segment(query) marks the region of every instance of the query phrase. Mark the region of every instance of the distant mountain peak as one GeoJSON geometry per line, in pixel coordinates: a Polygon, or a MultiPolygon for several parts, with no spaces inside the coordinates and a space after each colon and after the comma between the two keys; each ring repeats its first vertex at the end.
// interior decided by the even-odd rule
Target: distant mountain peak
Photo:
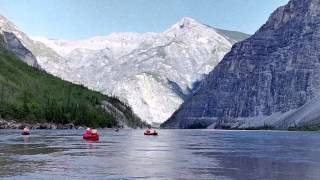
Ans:
{"type": "Polygon", "coordinates": [[[16,26],[5,17],[1,15],[0,16],[0,30],[7,31],[12,31],[18,29],[16,26]]]}
{"type": "Polygon", "coordinates": [[[0,13],[0,21],[8,21],[8,19],[2,15],[0,13]]]}
{"type": "Polygon", "coordinates": [[[200,25],[204,25],[200,23],[194,19],[193,19],[189,17],[184,17],[177,23],[181,29],[184,28],[193,27],[191,26],[200,25]]]}
{"type": "Polygon", "coordinates": [[[194,29],[200,28],[201,29],[207,29],[209,28],[213,30],[215,29],[198,21],[192,18],[188,17],[183,17],[183,18],[169,28],[166,32],[181,31],[188,31],[194,29]]]}

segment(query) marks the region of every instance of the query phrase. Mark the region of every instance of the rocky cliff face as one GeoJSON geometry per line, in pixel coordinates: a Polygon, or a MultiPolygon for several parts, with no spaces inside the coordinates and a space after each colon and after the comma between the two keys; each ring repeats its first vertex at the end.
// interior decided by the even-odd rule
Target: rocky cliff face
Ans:
{"type": "Polygon", "coordinates": [[[273,13],[265,25],[264,25],[250,38],[233,46],[231,50],[209,75],[203,83],[198,93],[180,107],[180,109],[162,126],[166,127],[179,128],[205,127],[209,126],[212,128],[241,128],[265,126],[273,126],[277,128],[286,128],[292,126],[301,126],[320,122],[320,115],[309,116],[316,111],[308,109],[317,104],[320,88],[320,0],[291,0],[287,5],[279,8],[273,13]],[[293,114],[300,114],[300,116],[293,119],[293,114]]]}
{"type": "Polygon", "coordinates": [[[15,53],[18,57],[29,65],[38,68],[44,69],[52,74],[57,75],[57,71],[61,73],[59,74],[63,74],[63,69],[67,71],[67,67],[64,67],[63,64],[57,65],[57,62],[61,62],[66,61],[62,57],[53,50],[42,43],[31,39],[24,33],[18,29],[15,25],[6,18],[0,15],[0,34],[4,43],[4,47],[9,50],[15,53]]]}
{"type": "Polygon", "coordinates": [[[11,31],[14,27],[14,25],[9,23],[8,22],[4,17],[0,16],[0,30],[1,42],[1,46],[14,53],[23,61],[29,65],[38,68],[40,68],[36,58],[29,49],[27,49],[16,35],[11,31]]]}
{"type": "Polygon", "coordinates": [[[112,94],[117,96],[128,103],[139,117],[151,123],[161,123],[165,121],[193,91],[197,84],[196,82],[202,79],[204,75],[208,74],[230,49],[233,43],[248,37],[246,34],[216,29],[200,23],[190,18],[186,17],[164,32],[160,33],[146,33],[142,34],[134,33],[114,33],[106,37],[95,37],[87,40],[77,41],[71,41],[55,40],[43,38],[37,39],[56,51],[60,55],[67,61],[55,61],[51,63],[53,66],[45,66],[46,71],[53,72],[64,79],[84,85],[107,94],[112,94]],[[66,67],[65,69],[55,70],[55,66],[66,67]]]}

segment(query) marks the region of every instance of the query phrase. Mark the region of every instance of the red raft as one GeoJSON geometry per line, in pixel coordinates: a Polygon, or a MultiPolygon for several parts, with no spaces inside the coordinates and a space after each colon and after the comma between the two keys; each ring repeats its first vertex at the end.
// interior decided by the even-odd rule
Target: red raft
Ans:
{"type": "Polygon", "coordinates": [[[158,132],[154,131],[153,132],[149,130],[146,130],[144,133],[144,135],[151,136],[158,136],[158,132]]]}
{"type": "Polygon", "coordinates": [[[83,135],[83,139],[93,141],[98,141],[99,139],[99,134],[87,134],[87,133],[83,135]]]}
{"type": "Polygon", "coordinates": [[[99,134],[95,132],[94,133],[91,131],[86,131],[85,135],[84,133],[83,135],[83,139],[91,141],[98,141],[99,139],[99,134]]]}

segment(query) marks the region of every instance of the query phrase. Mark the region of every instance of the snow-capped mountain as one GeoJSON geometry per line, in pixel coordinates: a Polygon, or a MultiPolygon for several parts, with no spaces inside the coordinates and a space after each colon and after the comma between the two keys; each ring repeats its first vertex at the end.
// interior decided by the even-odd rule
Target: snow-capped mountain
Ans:
{"type": "MultiPolygon", "coordinates": [[[[248,37],[247,35],[238,32],[226,31],[213,28],[186,17],[162,33],[114,33],[105,37],[95,37],[87,40],[75,41],[68,41],[43,38],[34,38],[34,40],[40,41],[52,49],[58,54],[66,60],[53,61],[52,66],[44,66],[43,68],[67,80],[86,85],[90,88],[100,91],[107,94],[112,94],[118,96],[129,104],[137,115],[150,123],[161,123],[165,121],[195,89],[198,81],[202,79],[204,75],[208,74],[230,49],[233,44],[248,37]],[[55,67],[66,67],[66,69],[58,69],[55,67]]],[[[40,58],[40,64],[45,64],[40,58]]]]}
{"type": "Polygon", "coordinates": [[[32,66],[44,69],[50,73],[56,75],[67,76],[62,72],[68,71],[68,67],[63,66],[64,58],[57,53],[55,51],[44,44],[38,41],[34,41],[23,32],[19,30],[17,26],[16,26],[5,17],[0,15],[0,33],[4,38],[9,49],[12,51],[28,64],[32,66]]]}
{"type": "Polygon", "coordinates": [[[25,47],[23,42],[19,39],[27,38],[24,34],[17,30],[16,26],[7,20],[7,19],[0,15],[0,35],[1,47],[5,47],[8,50],[16,54],[23,61],[29,65],[34,67],[39,68],[39,65],[35,56],[34,56],[30,50],[25,47]]]}

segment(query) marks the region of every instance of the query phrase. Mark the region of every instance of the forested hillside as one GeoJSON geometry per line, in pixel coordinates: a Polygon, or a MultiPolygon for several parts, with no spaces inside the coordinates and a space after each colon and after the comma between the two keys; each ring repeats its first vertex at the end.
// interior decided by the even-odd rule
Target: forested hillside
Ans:
{"type": "Polygon", "coordinates": [[[12,119],[25,122],[50,122],[60,124],[74,123],[76,125],[81,125],[97,127],[111,127],[119,125],[115,116],[101,108],[101,101],[107,101],[120,110],[125,115],[128,126],[135,127],[146,125],[140,119],[133,114],[130,107],[121,102],[116,97],[109,97],[88,89],[83,86],[76,85],[65,81],[29,66],[22,62],[12,53],[4,49],[1,42],[0,53],[0,117],[4,119],[12,119]]]}

